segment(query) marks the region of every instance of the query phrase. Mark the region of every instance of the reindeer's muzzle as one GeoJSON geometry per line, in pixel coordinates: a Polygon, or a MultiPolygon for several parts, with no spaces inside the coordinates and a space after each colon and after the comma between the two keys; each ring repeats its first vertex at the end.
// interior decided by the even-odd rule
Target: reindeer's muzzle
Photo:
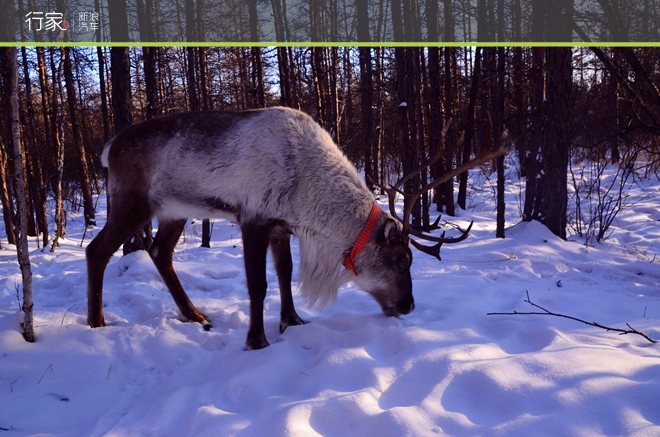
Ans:
{"type": "Polygon", "coordinates": [[[413,311],[415,307],[414,300],[412,297],[409,299],[407,299],[399,303],[395,306],[383,306],[382,309],[384,314],[389,317],[399,317],[400,315],[404,315],[409,313],[413,311]]]}

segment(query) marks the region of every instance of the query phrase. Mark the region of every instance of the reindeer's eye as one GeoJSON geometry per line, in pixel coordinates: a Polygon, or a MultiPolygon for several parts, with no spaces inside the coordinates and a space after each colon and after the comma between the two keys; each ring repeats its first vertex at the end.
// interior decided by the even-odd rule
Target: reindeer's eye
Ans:
{"type": "Polygon", "coordinates": [[[399,256],[397,262],[400,269],[403,270],[409,269],[411,263],[411,259],[410,255],[406,252],[399,256]]]}

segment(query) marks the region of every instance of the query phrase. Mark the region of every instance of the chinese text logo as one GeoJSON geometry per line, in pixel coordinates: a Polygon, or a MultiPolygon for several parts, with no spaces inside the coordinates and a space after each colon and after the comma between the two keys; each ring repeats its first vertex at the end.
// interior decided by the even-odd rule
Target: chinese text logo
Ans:
{"type": "Polygon", "coordinates": [[[25,15],[25,20],[28,24],[28,29],[32,31],[64,31],[68,29],[69,23],[63,20],[63,13],[53,12],[33,12],[31,11],[25,15]]]}

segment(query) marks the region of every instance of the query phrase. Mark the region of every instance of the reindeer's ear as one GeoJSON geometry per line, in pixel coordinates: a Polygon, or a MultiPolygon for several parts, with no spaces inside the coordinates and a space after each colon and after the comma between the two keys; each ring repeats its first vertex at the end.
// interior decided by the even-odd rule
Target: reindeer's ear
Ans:
{"type": "Polygon", "coordinates": [[[380,238],[380,244],[398,244],[402,239],[402,233],[397,223],[394,219],[388,218],[382,228],[382,232],[380,238]]]}

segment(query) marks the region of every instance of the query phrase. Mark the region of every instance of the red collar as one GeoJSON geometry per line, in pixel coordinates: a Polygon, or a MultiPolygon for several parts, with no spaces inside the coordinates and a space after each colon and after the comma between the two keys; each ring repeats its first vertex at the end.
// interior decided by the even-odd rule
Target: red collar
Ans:
{"type": "Polygon", "coordinates": [[[355,257],[362,251],[369,239],[376,225],[382,211],[378,205],[374,204],[372,207],[368,220],[363,229],[349,255],[344,260],[343,264],[345,268],[353,271],[356,277],[358,273],[355,268],[354,263],[355,257]]]}

